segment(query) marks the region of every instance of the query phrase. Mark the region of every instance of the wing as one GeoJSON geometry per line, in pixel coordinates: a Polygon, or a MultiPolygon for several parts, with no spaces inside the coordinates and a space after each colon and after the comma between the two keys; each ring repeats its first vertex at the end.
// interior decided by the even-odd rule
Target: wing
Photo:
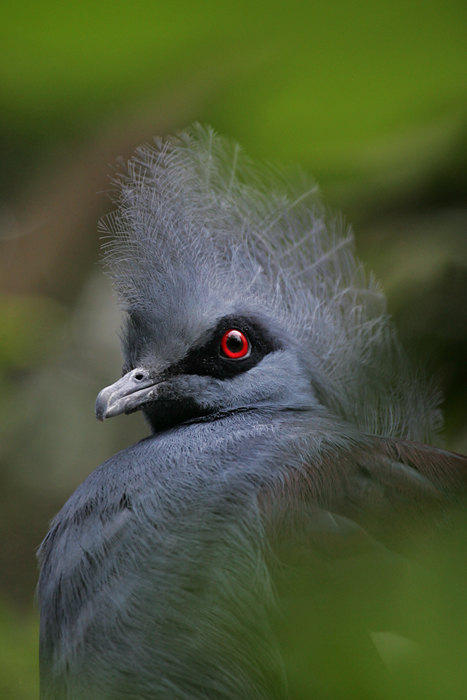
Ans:
{"type": "MultiPolygon", "coordinates": [[[[318,459],[284,470],[282,478],[261,493],[260,502],[273,555],[275,585],[281,609],[277,630],[284,657],[290,689],[299,697],[311,697],[317,690],[311,683],[319,681],[324,688],[359,697],[361,693],[360,678],[365,677],[377,696],[394,680],[386,668],[384,654],[374,645],[369,631],[382,633],[394,640],[420,652],[425,641],[427,625],[420,625],[417,618],[429,572],[423,564],[429,563],[436,573],[438,558],[444,558],[443,538],[434,542],[432,536],[450,522],[452,510],[462,502],[467,490],[467,457],[412,442],[370,437],[349,447],[324,451],[318,459]]],[[[411,657],[402,659],[402,669],[411,669],[411,657]]]]}
{"type": "Polygon", "coordinates": [[[418,529],[430,526],[442,526],[449,521],[451,510],[460,504],[467,494],[467,457],[430,446],[409,441],[378,437],[366,437],[348,447],[324,450],[320,457],[311,462],[304,462],[300,467],[286,468],[278,481],[260,494],[260,503],[274,539],[291,536],[310,539],[319,547],[323,547],[336,555],[367,546],[370,537],[392,547],[405,542],[409,547],[415,541],[418,529]]]}

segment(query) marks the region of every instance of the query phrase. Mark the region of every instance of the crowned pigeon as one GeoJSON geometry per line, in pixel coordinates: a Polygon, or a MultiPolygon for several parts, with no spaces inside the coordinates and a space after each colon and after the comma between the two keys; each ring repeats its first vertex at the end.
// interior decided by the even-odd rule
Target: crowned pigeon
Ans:
{"type": "Polygon", "coordinates": [[[357,549],[375,543],[387,549],[412,540],[419,522],[435,524],[464,496],[467,485],[467,458],[428,446],[440,425],[437,395],[419,373],[412,372],[386,311],[385,300],[374,279],[367,279],[354,253],[352,231],[322,207],[315,185],[302,173],[283,175],[272,168],[256,167],[235,144],[199,125],[177,136],[141,147],[115,180],[115,211],[104,220],[105,257],[124,316],[122,334],[123,376],[97,396],[96,415],[99,420],[141,409],[150,428],[150,436],[107,460],[84,481],[56,516],[39,552],[41,567],[38,595],[40,613],[41,700],[283,700],[289,697],[286,669],[273,618],[280,601],[275,577],[289,551],[312,557],[314,551],[357,549]]]}

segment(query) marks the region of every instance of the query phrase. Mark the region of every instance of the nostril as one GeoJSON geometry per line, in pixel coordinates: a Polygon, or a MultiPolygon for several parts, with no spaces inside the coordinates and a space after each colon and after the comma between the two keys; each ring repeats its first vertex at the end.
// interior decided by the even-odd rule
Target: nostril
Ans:
{"type": "Polygon", "coordinates": [[[141,372],[139,372],[135,374],[134,377],[135,380],[140,381],[144,378],[144,374],[141,372]]]}

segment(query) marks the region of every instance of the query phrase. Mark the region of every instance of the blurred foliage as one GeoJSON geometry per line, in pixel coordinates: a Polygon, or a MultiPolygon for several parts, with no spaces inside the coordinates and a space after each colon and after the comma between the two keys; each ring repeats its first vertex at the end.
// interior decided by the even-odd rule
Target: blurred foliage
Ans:
{"type": "Polygon", "coordinates": [[[38,677],[38,660],[37,651],[38,623],[35,615],[19,615],[1,603],[0,608],[0,697],[4,700],[37,700],[39,688],[38,677]]]}
{"type": "MultiPolygon", "coordinates": [[[[208,0],[68,2],[27,0],[2,6],[0,21],[0,524],[0,591],[5,602],[0,611],[0,698],[26,700],[37,694],[36,624],[29,613],[37,573],[34,552],[47,529],[47,523],[78,483],[104,459],[146,433],[140,416],[119,417],[100,427],[93,419],[94,395],[119,374],[118,317],[108,284],[95,265],[98,255],[97,219],[110,208],[107,197],[95,194],[108,189],[108,175],[118,156],[128,157],[137,144],[199,120],[238,140],[253,157],[276,162],[297,162],[317,178],[327,203],[342,210],[355,227],[358,252],[387,290],[390,309],[412,354],[426,362],[444,390],[447,446],[467,453],[467,37],[467,4],[462,0],[385,0],[381,2],[341,0],[208,0]]],[[[303,620],[303,637],[283,640],[294,696],[305,699],[310,676],[316,679],[315,697],[352,700],[398,698],[463,698],[467,696],[465,573],[467,527],[462,518],[452,536],[433,546],[432,569],[376,566],[370,572],[365,563],[350,565],[307,599],[289,601],[287,614],[303,620]],[[359,630],[367,609],[383,613],[398,630],[372,628],[372,638],[359,630]]]]}
{"type": "Polygon", "coordinates": [[[28,297],[5,296],[0,298],[0,366],[18,370],[37,365],[51,352],[52,345],[56,345],[57,339],[55,329],[64,323],[64,310],[53,300],[36,296],[28,297]]]}
{"type": "Polygon", "coordinates": [[[425,555],[418,562],[381,549],[366,556],[342,558],[329,565],[326,576],[317,583],[316,560],[295,568],[294,592],[301,583],[302,594],[287,598],[285,590],[285,607],[277,629],[283,645],[291,692],[293,700],[306,700],[312,696],[323,700],[413,700],[420,697],[429,700],[460,700],[467,695],[467,608],[465,594],[467,551],[467,522],[464,514],[455,516],[450,531],[424,539],[425,555]]]}
{"type": "Polygon", "coordinates": [[[137,102],[161,93],[162,88],[200,70],[205,83],[215,82],[215,93],[197,116],[239,139],[252,155],[307,164],[320,176],[363,172],[372,174],[388,167],[424,168],[441,155],[464,126],[467,107],[467,49],[465,39],[467,5],[461,0],[418,0],[371,2],[282,0],[192,1],[178,0],[168,3],[151,0],[137,0],[130,5],[122,1],[94,3],[85,1],[62,4],[53,0],[23,2],[6,8],[0,28],[0,110],[5,149],[45,149],[58,139],[82,136],[124,109],[134,109],[137,102]]]}

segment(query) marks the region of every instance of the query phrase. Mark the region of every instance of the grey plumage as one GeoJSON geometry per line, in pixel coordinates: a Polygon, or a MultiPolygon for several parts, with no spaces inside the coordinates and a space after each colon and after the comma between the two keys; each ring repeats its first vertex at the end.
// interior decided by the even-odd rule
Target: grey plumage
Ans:
{"type": "Polygon", "coordinates": [[[279,646],[271,628],[270,615],[275,603],[272,570],[276,540],[298,536],[312,549],[323,530],[345,535],[362,525],[384,542],[398,529],[410,538],[410,522],[420,512],[436,512],[465,490],[465,459],[406,441],[431,439],[440,426],[437,394],[411,370],[386,312],[384,297],[375,282],[367,279],[354,254],[352,232],[322,208],[314,185],[301,173],[286,178],[270,169],[256,169],[237,146],[198,126],[175,138],[141,148],[116,181],[118,209],[101,224],[106,237],[106,257],[125,318],[122,334],[124,377],[99,395],[96,408],[98,418],[143,409],[153,435],[116,456],[97,469],[73,495],[56,518],[40,552],[42,567],[38,592],[41,609],[41,698],[48,699],[287,698],[287,686],[279,646]],[[242,333],[247,342],[237,359],[222,351],[221,342],[232,327],[242,333]]]}
{"type": "Polygon", "coordinates": [[[107,257],[123,309],[146,313],[157,325],[161,351],[166,353],[177,340],[182,345],[178,354],[189,348],[205,330],[205,318],[221,317],[243,306],[270,315],[302,351],[301,359],[330,408],[365,431],[429,441],[440,426],[437,393],[411,372],[386,311],[386,300],[374,279],[366,280],[364,269],[355,256],[353,234],[340,217],[327,214],[319,199],[317,186],[301,172],[289,173],[287,181],[271,169],[255,167],[236,144],[215,136],[211,130],[198,127],[173,139],[140,148],[118,181],[117,210],[102,224],[102,231],[111,238],[107,257]]]}

